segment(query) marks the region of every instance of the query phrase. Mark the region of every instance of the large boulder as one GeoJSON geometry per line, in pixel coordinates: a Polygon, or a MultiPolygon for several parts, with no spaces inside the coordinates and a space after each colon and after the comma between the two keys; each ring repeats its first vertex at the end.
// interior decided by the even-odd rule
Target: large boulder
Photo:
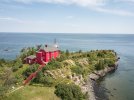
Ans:
{"type": "Polygon", "coordinates": [[[93,80],[95,80],[99,79],[100,76],[97,75],[93,73],[89,75],[89,78],[93,80]]]}

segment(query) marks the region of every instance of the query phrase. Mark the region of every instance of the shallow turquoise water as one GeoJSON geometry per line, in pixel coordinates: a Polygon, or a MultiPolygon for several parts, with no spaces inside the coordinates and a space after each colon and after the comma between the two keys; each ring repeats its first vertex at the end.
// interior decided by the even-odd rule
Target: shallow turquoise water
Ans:
{"type": "Polygon", "coordinates": [[[110,100],[134,100],[134,52],[134,35],[122,35],[118,34],[116,35],[110,34],[112,35],[96,34],[57,34],[59,33],[51,34],[33,34],[27,33],[23,34],[17,33],[0,33],[0,58],[13,59],[14,59],[19,52],[23,47],[34,46],[40,44],[52,44],[54,39],[56,38],[60,46],[60,49],[63,50],[69,49],[71,51],[76,51],[81,49],[81,50],[85,51],[95,49],[112,49],[116,51],[121,58],[119,62],[119,66],[115,73],[110,74],[105,77],[101,83],[101,86],[103,86],[109,90],[111,92],[106,94],[108,95],[110,100]]]}

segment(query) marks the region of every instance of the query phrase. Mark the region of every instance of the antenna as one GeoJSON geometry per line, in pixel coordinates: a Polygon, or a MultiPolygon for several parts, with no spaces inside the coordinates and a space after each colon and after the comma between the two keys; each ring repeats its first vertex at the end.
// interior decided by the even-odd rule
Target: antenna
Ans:
{"type": "Polygon", "coordinates": [[[58,46],[56,38],[54,40],[54,47],[58,48],[60,46],[58,46]]]}
{"type": "Polygon", "coordinates": [[[57,44],[57,41],[55,37],[54,42],[54,44],[57,44]]]}

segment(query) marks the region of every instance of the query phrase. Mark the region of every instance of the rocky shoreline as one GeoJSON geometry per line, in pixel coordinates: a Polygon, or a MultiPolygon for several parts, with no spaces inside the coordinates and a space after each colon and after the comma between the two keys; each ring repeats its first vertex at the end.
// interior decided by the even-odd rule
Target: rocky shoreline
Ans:
{"type": "Polygon", "coordinates": [[[97,71],[95,71],[89,75],[89,77],[90,79],[95,81],[102,77],[103,77],[108,73],[117,69],[118,65],[118,63],[117,61],[114,65],[109,67],[108,65],[106,68],[105,68],[101,70],[97,71]]]}
{"type": "Polygon", "coordinates": [[[114,65],[109,67],[108,65],[105,69],[97,71],[95,71],[89,75],[89,78],[87,82],[87,91],[89,96],[88,100],[99,100],[99,99],[96,95],[95,93],[96,89],[95,91],[96,86],[97,85],[95,85],[97,80],[103,77],[107,74],[111,72],[116,70],[118,66],[118,60],[120,59],[118,56],[117,61],[114,65]]]}

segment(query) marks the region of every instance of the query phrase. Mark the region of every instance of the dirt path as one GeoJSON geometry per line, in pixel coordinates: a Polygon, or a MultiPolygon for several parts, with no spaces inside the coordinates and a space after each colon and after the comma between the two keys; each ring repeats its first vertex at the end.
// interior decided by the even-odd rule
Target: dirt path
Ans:
{"type": "Polygon", "coordinates": [[[25,86],[21,86],[17,88],[8,93],[8,95],[24,87],[25,86]]]}

